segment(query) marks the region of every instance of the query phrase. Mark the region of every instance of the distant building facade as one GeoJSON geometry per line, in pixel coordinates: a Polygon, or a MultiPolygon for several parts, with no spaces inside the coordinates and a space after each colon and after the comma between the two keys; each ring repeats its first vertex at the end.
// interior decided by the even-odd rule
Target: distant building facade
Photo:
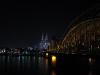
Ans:
{"type": "Polygon", "coordinates": [[[48,38],[48,35],[46,34],[45,38],[43,32],[42,35],[41,42],[39,44],[39,49],[42,50],[47,50],[49,45],[50,45],[48,38]]]}

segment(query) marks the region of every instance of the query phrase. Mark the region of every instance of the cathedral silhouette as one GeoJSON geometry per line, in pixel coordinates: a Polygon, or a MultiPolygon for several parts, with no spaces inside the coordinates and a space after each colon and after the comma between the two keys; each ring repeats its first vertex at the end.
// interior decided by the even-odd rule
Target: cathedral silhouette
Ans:
{"type": "Polygon", "coordinates": [[[43,32],[42,35],[41,41],[39,45],[39,49],[42,50],[47,50],[49,45],[50,45],[49,41],[48,40],[48,35],[46,34],[45,38],[43,32]]]}

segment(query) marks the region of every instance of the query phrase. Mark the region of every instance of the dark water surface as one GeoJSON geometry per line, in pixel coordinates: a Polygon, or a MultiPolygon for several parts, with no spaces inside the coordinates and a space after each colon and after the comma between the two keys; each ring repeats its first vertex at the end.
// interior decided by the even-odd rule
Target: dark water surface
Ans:
{"type": "Polygon", "coordinates": [[[70,57],[65,58],[61,57],[58,57],[49,59],[44,57],[27,56],[25,56],[13,57],[9,56],[0,56],[0,75],[100,75],[100,60],[98,59],[84,58],[76,57],[78,58],[70,57]]]}

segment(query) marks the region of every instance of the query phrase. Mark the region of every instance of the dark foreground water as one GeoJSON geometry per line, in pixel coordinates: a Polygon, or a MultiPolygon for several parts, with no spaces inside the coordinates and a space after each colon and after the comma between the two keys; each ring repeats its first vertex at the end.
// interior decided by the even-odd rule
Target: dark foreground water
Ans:
{"type": "Polygon", "coordinates": [[[85,58],[77,57],[78,58],[74,57],[69,57],[65,58],[61,57],[51,57],[51,59],[46,58],[44,57],[26,56],[17,57],[5,56],[0,56],[0,75],[100,75],[100,60],[98,59],[85,58]]]}

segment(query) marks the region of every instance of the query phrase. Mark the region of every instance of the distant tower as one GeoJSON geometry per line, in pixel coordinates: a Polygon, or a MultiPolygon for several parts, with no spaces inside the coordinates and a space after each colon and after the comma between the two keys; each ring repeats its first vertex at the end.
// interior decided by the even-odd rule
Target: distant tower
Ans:
{"type": "Polygon", "coordinates": [[[48,36],[47,33],[44,39],[44,34],[42,32],[42,36],[40,44],[39,43],[40,47],[39,46],[40,50],[47,50],[47,49],[50,44],[48,40],[48,36]]]}
{"type": "Polygon", "coordinates": [[[44,34],[42,32],[42,36],[41,41],[45,40],[44,39],[44,34]]]}
{"type": "Polygon", "coordinates": [[[48,41],[48,35],[46,34],[45,38],[45,42],[48,41]]]}

